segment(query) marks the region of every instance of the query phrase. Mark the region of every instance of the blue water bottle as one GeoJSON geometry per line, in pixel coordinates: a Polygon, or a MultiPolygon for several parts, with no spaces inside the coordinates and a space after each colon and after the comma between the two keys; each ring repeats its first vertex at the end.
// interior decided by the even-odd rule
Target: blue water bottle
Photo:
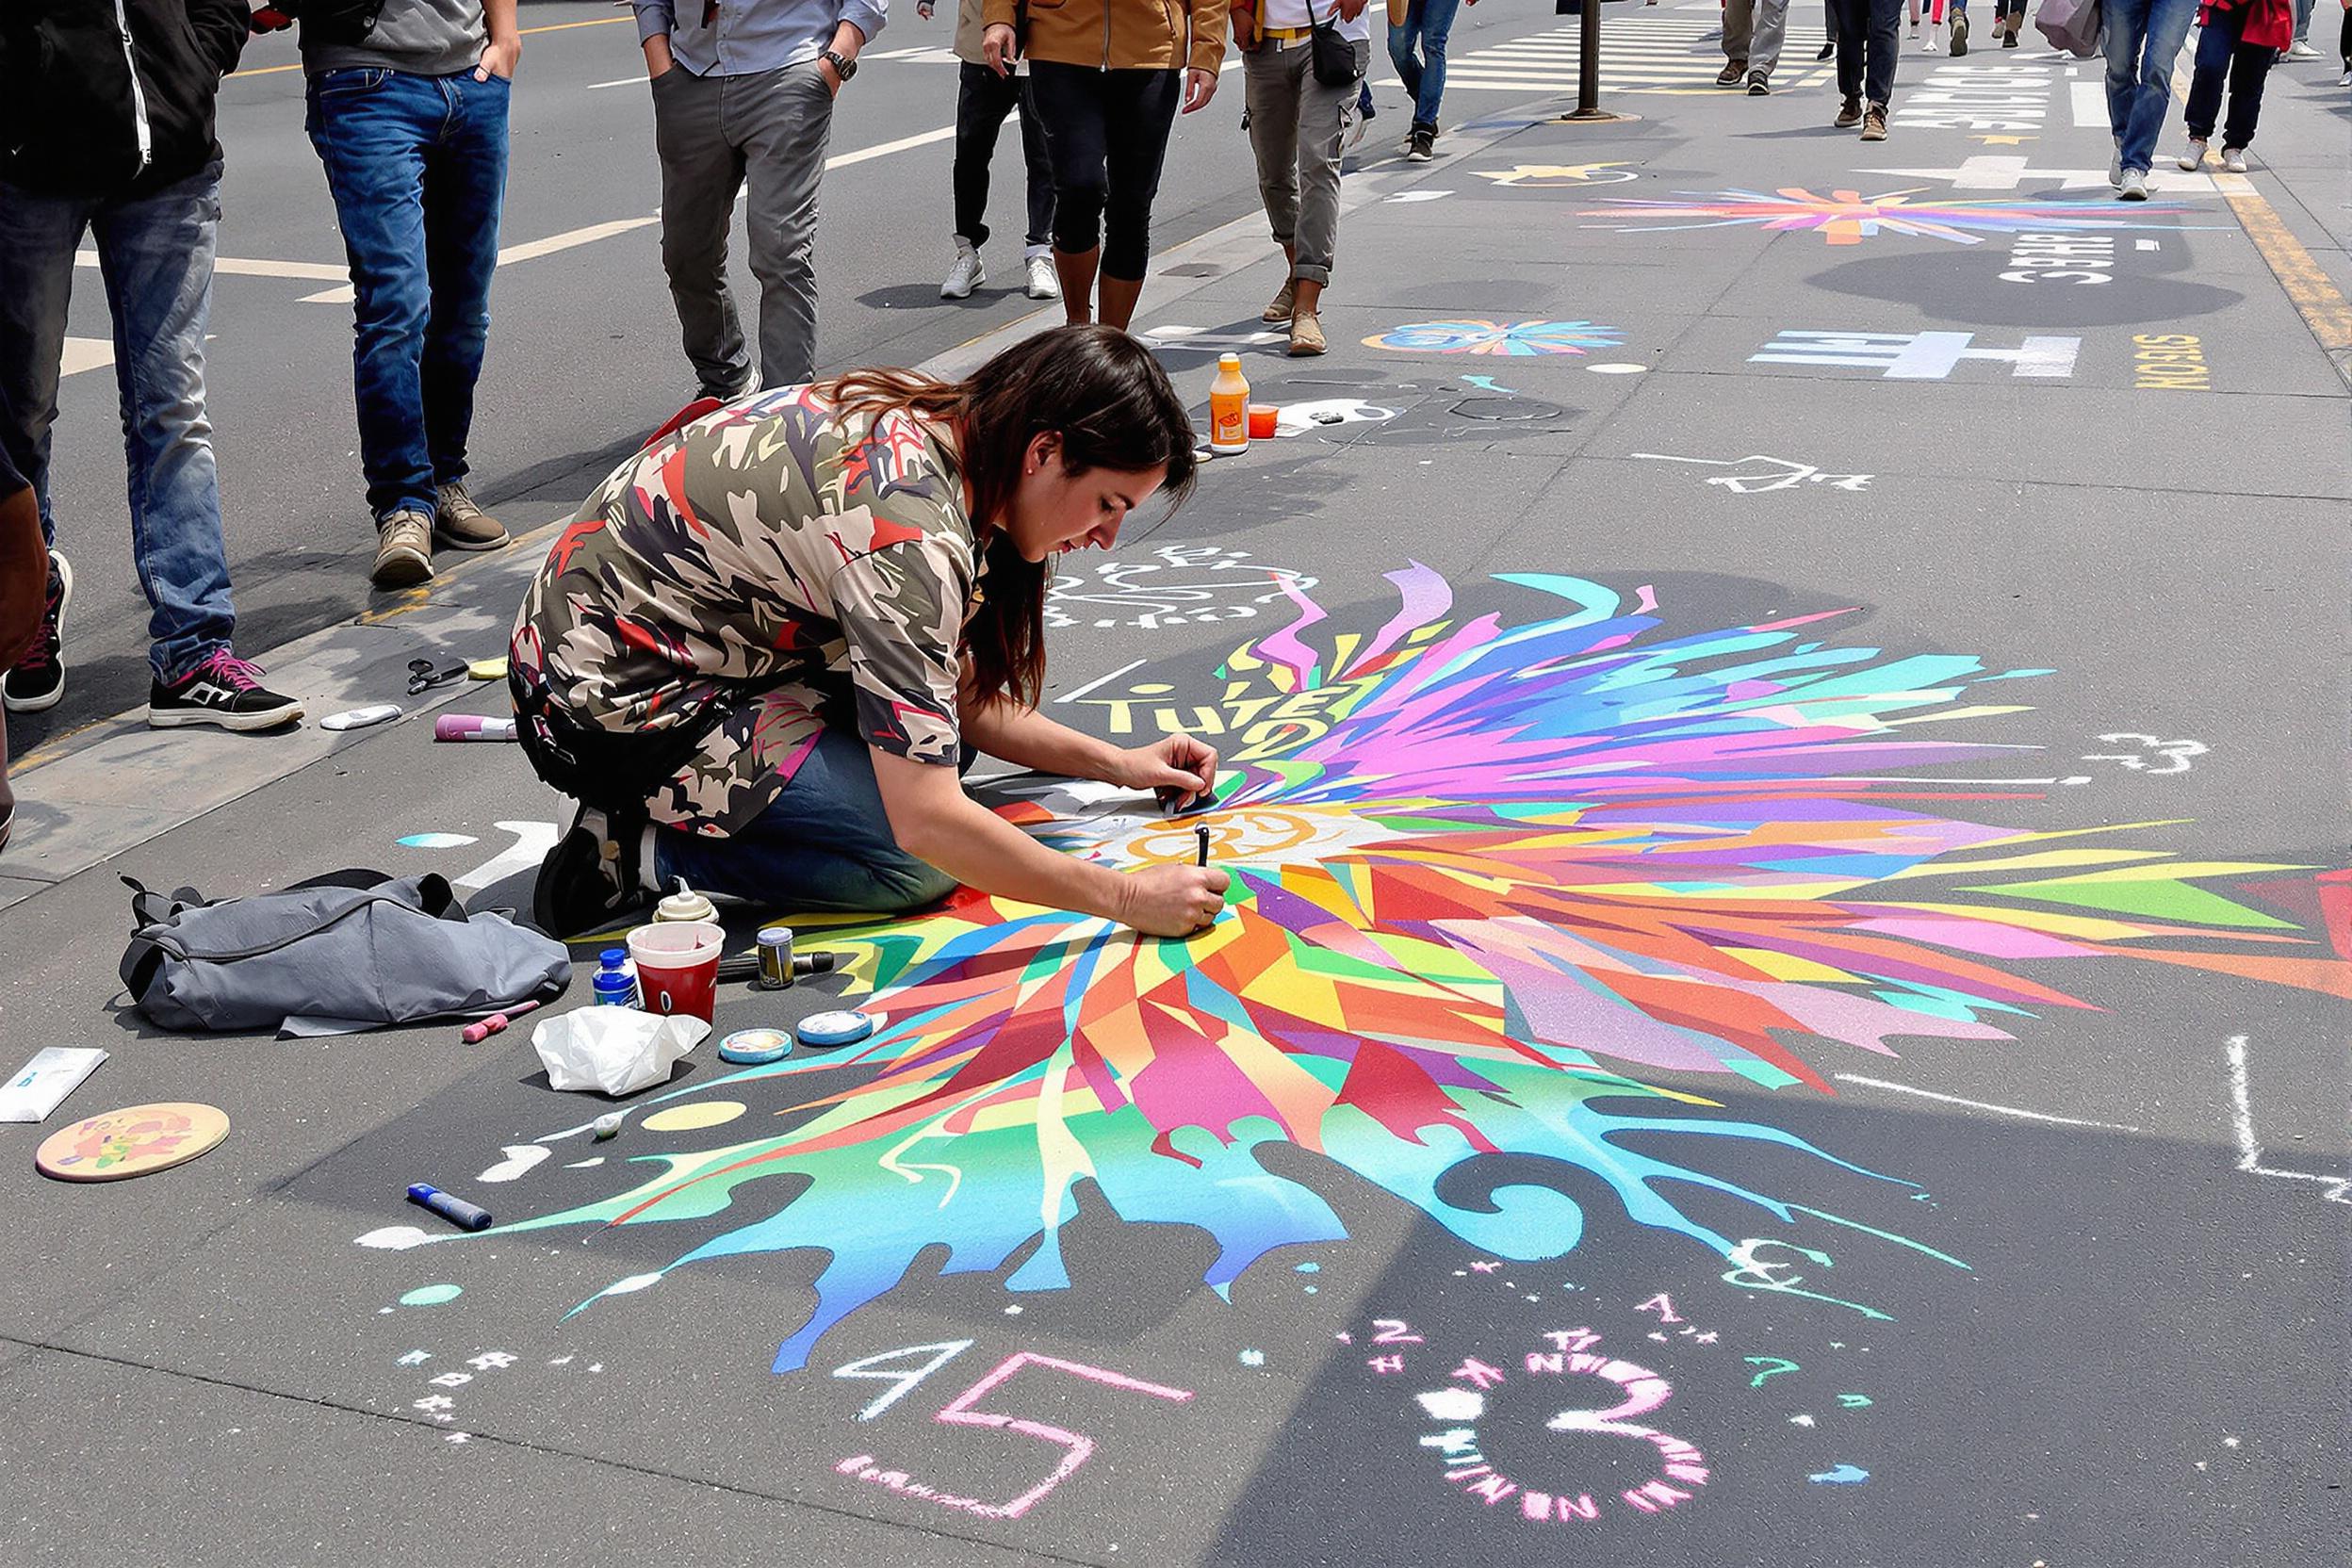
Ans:
{"type": "Polygon", "coordinates": [[[624,949],[605,949],[600,955],[600,965],[592,981],[594,1002],[598,1004],[639,1008],[641,1001],[635,977],[628,967],[628,956],[624,949]]]}

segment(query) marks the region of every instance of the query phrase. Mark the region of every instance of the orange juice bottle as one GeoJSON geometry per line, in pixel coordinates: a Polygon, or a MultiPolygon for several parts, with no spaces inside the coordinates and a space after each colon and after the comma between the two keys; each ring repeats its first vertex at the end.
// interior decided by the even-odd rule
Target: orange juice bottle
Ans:
{"type": "Polygon", "coordinates": [[[1217,375],[1212,384],[1210,397],[1212,425],[1210,449],[1214,453],[1230,455],[1245,452],[1248,447],[1247,410],[1250,390],[1236,353],[1230,352],[1220,355],[1217,375]]]}

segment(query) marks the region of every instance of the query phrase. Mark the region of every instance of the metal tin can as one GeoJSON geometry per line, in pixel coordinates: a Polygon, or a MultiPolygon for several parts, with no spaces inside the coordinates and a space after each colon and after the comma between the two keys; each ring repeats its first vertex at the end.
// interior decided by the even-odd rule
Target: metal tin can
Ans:
{"type": "Polygon", "coordinates": [[[792,966],[792,933],[791,928],[779,925],[762,928],[757,935],[757,952],[759,963],[759,982],[760,988],[788,988],[793,984],[792,966]]]}

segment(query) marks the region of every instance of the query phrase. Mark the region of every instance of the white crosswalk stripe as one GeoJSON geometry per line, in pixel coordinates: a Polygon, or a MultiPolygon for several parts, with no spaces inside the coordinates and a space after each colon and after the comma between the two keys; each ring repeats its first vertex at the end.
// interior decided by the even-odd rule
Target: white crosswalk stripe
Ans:
{"type": "MultiPolygon", "coordinates": [[[[1696,18],[1660,17],[1605,20],[1600,56],[1602,87],[1609,90],[1658,93],[1716,91],[1713,81],[1723,67],[1718,25],[1696,18]]],[[[1576,89],[1580,55],[1580,25],[1574,22],[1558,28],[1452,56],[1445,83],[1447,90],[1568,91],[1576,89]]],[[[1832,77],[1835,71],[1809,58],[1818,42],[1792,29],[1773,81],[1776,90],[1818,84],[1832,77]]]]}

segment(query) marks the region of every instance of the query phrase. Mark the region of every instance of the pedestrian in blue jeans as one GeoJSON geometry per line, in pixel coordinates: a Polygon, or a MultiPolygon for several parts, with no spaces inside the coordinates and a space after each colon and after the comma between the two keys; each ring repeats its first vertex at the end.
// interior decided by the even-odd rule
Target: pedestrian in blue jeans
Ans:
{"type": "Polygon", "coordinates": [[[362,467],[379,539],[369,577],[379,588],[407,587],[432,579],[435,546],[465,551],[495,549],[509,542],[507,531],[475,502],[465,481],[476,387],[482,367],[508,155],[510,82],[520,52],[514,0],[386,0],[370,25],[362,8],[319,4],[305,8],[302,39],[310,138],[321,159],[343,235],[355,298],[354,381],[362,467]]]}
{"type": "Polygon", "coordinates": [[[2197,7],[2197,0],[2106,0],[2103,10],[2106,63],[2105,84],[2110,124],[2116,149],[2109,176],[2120,201],[2142,201],[2148,198],[2148,175],[2170,101],[2171,73],[2197,7]]]}
{"type": "Polygon", "coordinates": [[[1432,157],[1446,72],[1446,51],[1451,28],[1462,4],[1476,4],[1478,0],[1410,0],[1401,21],[1392,21],[1387,33],[1388,52],[1407,94],[1413,102],[1413,120],[1400,150],[1410,161],[1426,162],[1432,157]]]}
{"type": "Polygon", "coordinates": [[[151,726],[207,725],[240,730],[277,727],[301,717],[301,704],[261,687],[258,668],[236,657],[229,645],[235,624],[205,392],[204,344],[220,216],[220,154],[213,134],[219,78],[237,62],[250,26],[245,0],[7,0],[0,7],[0,449],[35,490],[49,560],[44,607],[32,645],[0,650],[0,663],[14,662],[0,688],[9,712],[51,709],[63,697],[62,625],[72,597],[73,571],[57,544],[49,490],[51,443],[76,252],[86,236],[93,244],[112,321],[134,558],[150,606],[151,726]]]}

